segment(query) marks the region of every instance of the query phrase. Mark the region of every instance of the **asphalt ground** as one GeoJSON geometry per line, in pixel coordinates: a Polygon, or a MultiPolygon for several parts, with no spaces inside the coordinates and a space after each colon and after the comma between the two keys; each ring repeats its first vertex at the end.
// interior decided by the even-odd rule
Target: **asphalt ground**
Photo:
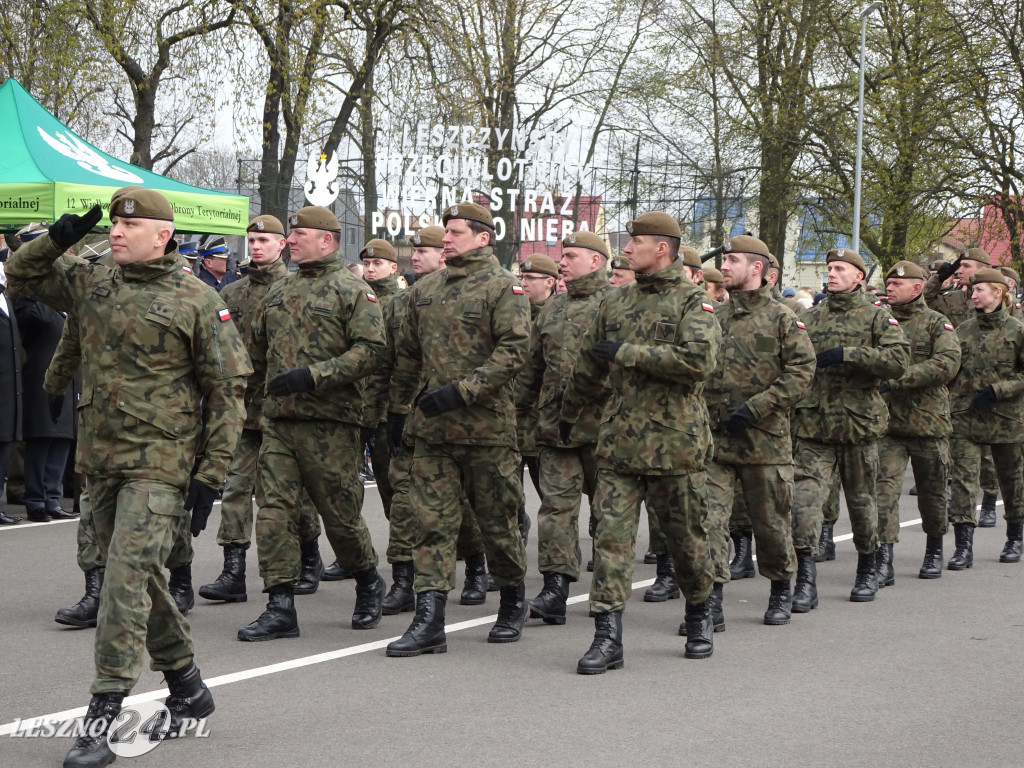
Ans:
{"type": "MultiPolygon", "coordinates": [[[[498,606],[495,592],[484,606],[460,607],[456,591],[448,605],[448,654],[388,659],[383,646],[403,633],[413,614],[388,617],[369,632],[350,629],[354,581],[323,583],[317,595],[297,598],[302,637],[255,644],[237,642],[236,630],[260,615],[264,602],[254,556],[250,555],[247,603],[225,605],[199,600],[189,615],[200,667],[217,703],[204,737],[165,742],[140,758],[119,758],[119,764],[150,768],[169,766],[637,766],[642,764],[740,766],[1020,766],[1021,658],[1024,641],[1024,566],[998,563],[1005,525],[976,531],[974,568],[933,580],[917,579],[926,540],[916,520],[916,497],[901,497],[901,543],[895,547],[896,584],[865,605],[848,602],[857,562],[844,513],[837,528],[838,560],[818,565],[820,607],[779,628],[761,624],[770,585],[763,577],[730,583],[725,589],[726,632],[715,635],[715,654],[708,660],[685,660],[678,630],[684,602],[645,603],[641,597],[655,570],[641,563],[648,533],[641,519],[633,594],[624,617],[625,669],[598,676],[577,676],[575,666],[594,636],[586,600],[590,573],[572,586],[568,623],[558,628],[531,619],[520,642],[499,646],[485,641],[498,606]]],[[[72,739],[27,737],[25,720],[82,715],[93,675],[93,630],[72,630],[53,623],[55,610],[78,600],[84,583],[75,561],[74,522],[0,528],[0,622],[3,654],[0,693],[0,767],[60,766],[72,739]]],[[[196,544],[195,585],[215,579],[222,561],[215,539],[218,511],[196,544]]],[[[386,524],[375,488],[367,488],[364,512],[379,553],[386,545],[386,524]]],[[[165,697],[161,676],[146,669],[131,701],[165,697]]],[[[536,567],[536,535],[531,533],[528,597],[542,587],[536,567]]],[[[535,519],[538,501],[529,488],[528,508],[535,519]]],[[[329,563],[331,549],[324,538],[320,547],[329,563]]],[[[946,558],[952,553],[952,531],[946,538],[946,558]]]]}

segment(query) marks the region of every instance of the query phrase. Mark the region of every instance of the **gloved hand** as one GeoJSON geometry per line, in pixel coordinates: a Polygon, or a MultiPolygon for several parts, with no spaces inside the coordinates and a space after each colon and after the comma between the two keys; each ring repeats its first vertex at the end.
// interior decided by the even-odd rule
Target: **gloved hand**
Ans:
{"type": "Polygon", "coordinates": [[[312,391],[316,388],[311,371],[306,366],[281,372],[270,378],[267,384],[267,394],[280,396],[312,391]]]}
{"type": "Polygon", "coordinates": [[[402,439],[406,417],[404,415],[395,413],[389,413],[387,417],[387,424],[386,429],[389,452],[392,458],[400,456],[403,448],[402,439]]]}
{"type": "Polygon", "coordinates": [[[65,397],[64,395],[59,395],[47,394],[47,397],[50,415],[53,422],[55,424],[59,421],[63,408],[65,397]]]}
{"type": "Polygon", "coordinates": [[[459,391],[456,384],[452,383],[442,387],[425,392],[418,401],[418,407],[428,417],[435,417],[445,413],[465,407],[466,403],[459,391]]]}
{"type": "Polygon", "coordinates": [[[733,435],[739,435],[743,433],[753,425],[755,418],[749,407],[744,403],[731,409],[728,417],[724,426],[727,433],[733,435]]]}
{"type": "Polygon", "coordinates": [[[65,213],[53,224],[49,228],[49,236],[56,245],[64,249],[69,248],[84,238],[103,217],[102,208],[98,205],[94,205],[87,213],[82,216],[70,213],[65,213]]]}
{"type": "Polygon", "coordinates": [[[571,442],[571,434],[574,424],[564,420],[560,420],[558,424],[559,436],[562,443],[568,446],[571,442]]]}
{"type": "Polygon", "coordinates": [[[360,427],[360,443],[363,445],[369,447],[372,453],[375,443],[375,436],[376,430],[372,427],[360,427]]]}
{"type": "Polygon", "coordinates": [[[609,362],[613,361],[619,349],[623,343],[621,340],[599,340],[593,345],[591,350],[595,357],[609,362]]]}
{"type": "Polygon", "coordinates": [[[997,401],[996,394],[992,385],[987,386],[979,389],[975,394],[973,402],[973,409],[981,411],[989,411],[997,401]]]}
{"type": "Polygon", "coordinates": [[[844,354],[842,347],[835,347],[821,352],[816,355],[818,368],[825,368],[843,362],[844,354]]]}
{"type": "Polygon", "coordinates": [[[185,510],[193,512],[190,529],[193,537],[197,537],[206,527],[208,519],[212,511],[213,504],[217,497],[218,489],[212,488],[194,476],[190,483],[184,506],[185,510]]]}
{"type": "Polygon", "coordinates": [[[892,390],[892,386],[890,381],[886,380],[880,383],[878,387],[879,393],[883,395],[889,394],[892,390]]]}
{"type": "Polygon", "coordinates": [[[955,273],[962,263],[962,258],[958,257],[953,263],[944,263],[937,269],[937,274],[942,282],[944,282],[955,273]]]}

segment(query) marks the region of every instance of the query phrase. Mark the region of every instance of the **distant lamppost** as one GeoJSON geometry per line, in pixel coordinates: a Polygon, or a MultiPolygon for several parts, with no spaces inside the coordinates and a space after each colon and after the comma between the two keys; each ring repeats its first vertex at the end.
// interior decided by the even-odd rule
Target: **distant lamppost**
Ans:
{"type": "Polygon", "coordinates": [[[866,40],[866,25],[868,16],[883,5],[879,0],[868,5],[860,12],[861,24],[861,32],[859,78],[859,95],[856,144],[854,200],[852,242],[851,247],[859,253],[860,247],[860,219],[862,156],[864,104],[865,56],[866,40]]]}

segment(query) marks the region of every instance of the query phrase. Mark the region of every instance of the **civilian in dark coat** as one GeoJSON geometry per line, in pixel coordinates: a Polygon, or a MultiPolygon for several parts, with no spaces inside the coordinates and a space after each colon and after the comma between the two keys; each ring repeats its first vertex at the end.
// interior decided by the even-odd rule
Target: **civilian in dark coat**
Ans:
{"type": "MultiPolygon", "coordinates": [[[[12,303],[6,296],[6,280],[0,263],[0,492],[5,484],[8,459],[12,445],[22,439],[23,402],[20,363],[20,342],[17,322],[12,303]]],[[[0,496],[0,524],[6,525],[20,522],[22,518],[10,517],[4,513],[2,498],[0,496]]]]}

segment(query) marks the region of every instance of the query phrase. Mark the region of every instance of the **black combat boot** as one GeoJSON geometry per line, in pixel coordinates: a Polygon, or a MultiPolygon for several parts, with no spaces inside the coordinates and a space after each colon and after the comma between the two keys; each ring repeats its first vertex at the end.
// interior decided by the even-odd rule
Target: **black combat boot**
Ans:
{"type": "Polygon", "coordinates": [[[301,567],[299,579],[294,586],[294,595],[308,595],[313,594],[317,591],[325,570],[318,546],[318,540],[301,543],[301,567]]]}
{"type": "Polygon", "coordinates": [[[72,607],[59,609],[55,617],[55,622],[59,624],[83,628],[96,626],[100,591],[102,586],[105,571],[104,567],[96,567],[85,573],[85,595],[72,607]]]}
{"type": "Polygon", "coordinates": [[[624,666],[622,639],[622,612],[617,612],[594,615],[595,627],[595,635],[590,648],[584,656],[579,659],[577,666],[577,673],[583,675],[591,675],[602,674],[610,670],[620,669],[624,666]]]}
{"type": "Polygon", "coordinates": [[[102,693],[93,695],[83,722],[85,732],[76,741],[63,762],[64,768],[101,768],[114,762],[116,757],[109,747],[107,736],[111,725],[120,712],[124,693],[102,693]]]}
{"type": "Polygon", "coordinates": [[[701,659],[710,657],[713,652],[713,624],[710,605],[706,602],[693,606],[687,604],[684,620],[686,631],[685,657],[691,659],[701,659]]]}
{"type": "Polygon", "coordinates": [[[752,531],[734,531],[731,535],[735,552],[729,567],[732,580],[747,578],[753,578],[756,574],[752,556],[752,531]]]}
{"type": "Polygon", "coordinates": [[[816,561],[810,551],[801,551],[796,552],[798,564],[796,582],[792,598],[792,613],[806,613],[818,606],[818,598],[816,588],[816,561]]]}
{"type": "Polygon", "coordinates": [[[996,513],[996,507],[997,495],[983,491],[980,513],[978,519],[977,527],[986,528],[995,527],[997,518],[996,513]]]}
{"type": "Polygon", "coordinates": [[[681,591],[676,580],[674,565],[670,554],[658,555],[656,575],[656,581],[644,592],[644,602],[664,602],[670,599],[677,599],[681,597],[681,591]]]}
{"type": "Polygon", "coordinates": [[[919,574],[919,578],[924,579],[933,579],[940,578],[942,574],[943,544],[943,536],[927,536],[925,556],[919,574]]]}
{"type": "Polygon", "coordinates": [[[401,638],[389,644],[386,649],[386,655],[390,657],[410,657],[428,653],[438,654],[447,652],[445,629],[445,611],[447,595],[440,591],[428,591],[416,594],[416,611],[412,622],[401,638]]]}
{"type": "Polygon", "coordinates": [[[168,590],[180,614],[184,617],[195,604],[195,594],[192,584],[191,565],[183,565],[171,570],[168,582],[168,590]]]}
{"type": "Polygon", "coordinates": [[[321,577],[321,581],[340,581],[353,578],[353,574],[343,570],[337,562],[337,560],[325,569],[321,577]]]}
{"type": "Polygon", "coordinates": [[[822,526],[818,550],[814,555],[814,562],[834,561],[836,557],[836,549],[833,537],[834,531],[834,523],[824,522],[822,526]]]}
{"type": "MultiPolygon", "coordinates": [[[[712,592],[707,599],[707,604],[711,613],[714,633],[721,632],[726,630],[723,603],[723,584],[715,581],[712,592]]],[[[679,625],[678,634],[681,636],[687,636],[687,624],[685,620],[679,625]]]]}
{"type": "Polygon", "coordinates": [[[1015,523],[1007,523],[1007,541],[1001,553],[1000,558],[1000,563],[1016,563],[1020,562],[1024,545],[1024,524],[1019,522],[1015,523]]]}
{"type": "Polygon", "coordinates": [[[953,555],[947,564],[947,569],[957,571],[971,568],[973,564],[973,544],[974,526],[969,523],[955,523],[954,528],[955,550],[953,555]]]}
{"type": "Polygon", "coordinates": [[[876,555],[876,567],[878,587],[880,589],[884,587],[894,585],[893,548],[893,543],[880,543],[876,555]]]}
{"type": "Polygon", "coordinates": [[[295,606],[292,586],[288,584],[275,586],[269,590],[267,608],[257,620],[239,630],[237,636],[240,641],[262,641],[280,638],[297,638],[300,634],[295,606]]]}
{"type": "Polygon", "coordinates": [[[247,602],[247,596],[245,579],[246,565],[246,551],[240,547],[226,544],[223,549],[224,564],[222,572],[214,582],[200,586],[198,592],[201,598],[210,600],[228,602],[247,602]]]}
{"type": "Polygon", "coordinates": [[[877,554],[873,552],[868,554],[858,553],[858,564],[854,587],[851,591],[850,598],[851,602],[869,602],[874,600],[878,590],[878,583],[876,566],[877,554]]]}
{"type": "Polygon", "coordinates": [[[165,700],[165,705],[170,713],[170,721],[169,726],[163,722],[163,713],[159,713],[152,726],[151,737],[175,738],[180,735],[183,721],[188,718],[196,720],[207,717],[215,711],[214,701],[211,693],[201,677],[199,669],[192,661],[185,666],[174,671],[163,671],[170,695],[165,700]]]}
{"type": "Polygon", "coordinates": [[[498,615],[496,622],[489,632],[487,640],[490,643],[509,643],[519,641],[529,609],[525,595],[525,582],[521,582],[515,586],[500,586],[500,601],[498,615]]]}
{"type": "Polygon", "coordinates": [[[465,556],[465,581],[459,604],[466,605],[480,605],[485,603],[488,590],[488,577],[485,554],[481,552],[465,556]]]}
{"type": "Polygon", "coordinates": [[[643,560],[644,565],[657,564],[657,555],[652,551],[648,550],[644,555],[643,560]]]}
{"type": "Polygon", "coordinates": [[[374,628],[380,623],[382,616],[383,600],[387,590],[387,585],[374,566],[364,571],[355,573],[356,583],[356,601],[352,619],[352,628],[361,630],[374,628]]]}
{"type": "Polygon", "coordinates": [[[568,597],[570,580],[566,574],[543,572],[544,586],[535,599],[529,601],[530,618],[542,618],[545,624],[564,625],[566,621],[566,602],[568,597]]]}
{"type": "Polygon", "coordinates": [[[391,589],[385,597],[382,604],[382,615],[396,615],[402,612],[414,611],[415,605],[415,595],[413,591],[413,584],[414,572],[413,561],[400,561],[392,564],[393,583],[391,589]]]}
{"type": "Polygon", "coordinates": [[[791,588],[789,579],[784,580],[772,580],[771,585],[771,591],[768,606],[763,619],[765,625],[785,625],[791,622],[792,602],[791,588]]]}

